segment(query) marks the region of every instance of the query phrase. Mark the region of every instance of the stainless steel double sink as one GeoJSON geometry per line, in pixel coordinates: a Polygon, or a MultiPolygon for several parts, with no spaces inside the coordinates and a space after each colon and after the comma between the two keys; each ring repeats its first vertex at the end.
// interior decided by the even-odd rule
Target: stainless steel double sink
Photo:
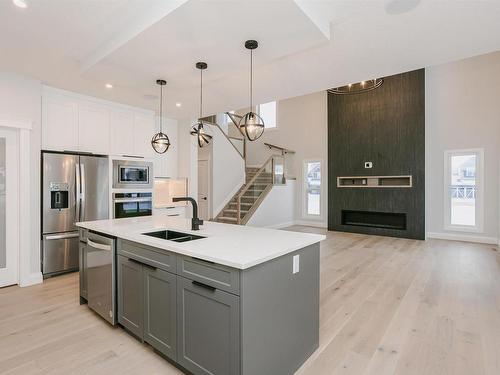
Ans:
{"type": "Polygon", "coordinates": [[[176,242],[184,242],[201,239],[206,237],[196,235],[169,230],[160,230],[158,231],[148,232],[142,234],[149,236],[159,238],[176,242]]]}

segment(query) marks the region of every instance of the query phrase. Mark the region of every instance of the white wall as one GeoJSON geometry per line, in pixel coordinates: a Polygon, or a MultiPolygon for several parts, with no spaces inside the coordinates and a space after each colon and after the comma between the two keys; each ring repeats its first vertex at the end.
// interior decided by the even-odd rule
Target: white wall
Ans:
{"type": "Polygon", "coordinates": [[[496,242],[499,234],[499,157],[500,135],[500,52],[472,58],[426,69],[426,223],[428,235],[462,239],[473,239],[485,242],[496,242]],[[444,229],[444,151],[449,149],[484,148],[484,233],[468,233],[448,231],[444,229]]]}
{"type": "Polygon", "coordinates": [[[213,217],[215,217],[224,207],[245,182],[245,164],[243,159],[238,152],[220,129],[216,126],[211,126],[212,133],[213,137],[212,142],[212,197],[213,217]]]}
{"type": "Polygon", "coordinates": [[[31,243],[31,249],[29,262],[30,266],[30,280],[23,280],[23,285],[28,285],[34,283],[41,282],[40,263],[40,214],[40,161],[41,139],[41,93],[42,87],[39,81],[8,73],[0,72],[0,117],[8,119],[15,119],[31,121],[32,125],[31,137],[30,172],[31,181],[30,192],[31,200],[30,204],[31,208],[31,230],[32,234],[31,243]]]}
{"type": "Polygon", "coordinates": [[[287,156],[287,170],[288,176],[297,177],[296,197],[294,210],[296,220],[303,220],[302,198],[303,182],[302,169],[303,161],[307,159],[318,159],[322,161],[323,181],[322,217],[317,220],[318,224],[326,226],[327,218],[327,102],[327,94],[325,91],[279,101],[277,109],[277,129],[267,129],[261,138],[254,142],[247,142],[247,166],[261,166],[269,156],[275,153],[264,146],[264,142],[287,148],[297,152],[293,155],[287,156]]]}
{"type": "Polygon", "coordinates": [[[296,180],[288,180],[286,185],[275,185],[268,194],[247,223],[250,226],[279,228],[289,226],[294,224],[296,214],[295,211],[295,206],[293,203],[296,198],[296,180]]]}
{"type": "MultiPolygon", "coordinates": [[[[188,195],[196,199],[198,190],[197,186],[198,180],[197,174],[198,172],[197,164],[198,156],[198,146],[194,137],[189,134],[193,120],[191,119],[178,120],[178,132],[177,136],[178,142],[178,178],[188,178],[188,195]]],[[[189,204],[186,208],[186,218],[192,218],[192,209],[189,204]]]]}

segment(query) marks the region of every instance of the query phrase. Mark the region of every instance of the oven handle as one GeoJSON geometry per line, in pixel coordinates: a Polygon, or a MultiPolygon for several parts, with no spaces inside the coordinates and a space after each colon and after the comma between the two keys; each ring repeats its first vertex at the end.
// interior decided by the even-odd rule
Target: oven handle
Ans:
{"type": "Polygon", "coordinates": [[[144,198],[117,198],[113,200],[115,204],[116,203],[123,203],[144,202],[148,202],[152,201],[152,198],[150,197],[146,197],[144,198]]]}
{"type": "Polygon", "coordinates": [[[87,240],[87,244],[91,247],[101,250],[110,251],[112,250],[112,246],[110,245],[103,244],[97,243],[93,241],[88,238],[87,240]]]}

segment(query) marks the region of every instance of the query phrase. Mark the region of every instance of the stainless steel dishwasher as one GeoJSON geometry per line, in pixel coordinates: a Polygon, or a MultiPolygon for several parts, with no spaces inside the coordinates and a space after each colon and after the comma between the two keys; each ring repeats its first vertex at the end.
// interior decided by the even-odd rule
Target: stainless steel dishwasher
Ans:
{"type": "Polygon", "coordinates": [[[115,261],[116,256],[115,245],[115,239],[89,231],[87,238],[86,261],[87,290],[88,300],[88,306],[114,326],[117,321],[115,292],[116,288],[115,282],[116,278],[115,261]]]}

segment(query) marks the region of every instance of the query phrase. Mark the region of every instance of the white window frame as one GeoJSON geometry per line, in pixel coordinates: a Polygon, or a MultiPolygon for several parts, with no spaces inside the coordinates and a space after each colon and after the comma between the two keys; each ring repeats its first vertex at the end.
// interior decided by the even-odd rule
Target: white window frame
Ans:
{"type": "Polygon", "coordinates": [[[319,221],[324,219],[325,213],[323,207],[325,187],[324,185],[325,181],[324,171],[325,169],[325,164],[323,160],[319,158],[315,158],[311,159],[304,159],[302,162],[302,186],[301,190],[302,210],[302,215],[303,219],[313,220],[317,220],[319,221]],[[320,199],[319,203],[320,213],[319,215],[308,214],[307,209],[307,163],[320,163],[320,169],[321,173],[320,182],[320,199]]]}
{"type": "MultiPolygon", "coordinates": [[[[263,103],[262,104],[269,104],[267,103],[275,102],[276,112],[275,126],[269,128],[265,127],[265,132],[270,131],[274,131],[278,129],[278,114],[279,102],[277,101],[269,101],[271,102],[263,103]]],[[[256,107],[257,114],[260,116],[260,108],[261,104],[259,104],[256,107]]],[[[265,124],[265,121],[264,122],[265,124]]]]}
{"type": "Polygon", "coordinates": [[[484,214],[484,149],[480,148],[474,148],[470,149],[445,150],[444,154],[444,210],[444,230],[466,232],[472,232],[476,233],[483,232],[484,214]],[[449,188],[451,184],[451,156],[471,155],[469,154],[476,154],[476,175],[475,179],[476,183],[475,214],[475,225],[473,226],[451,224],[451,202],[449,188]]]}

